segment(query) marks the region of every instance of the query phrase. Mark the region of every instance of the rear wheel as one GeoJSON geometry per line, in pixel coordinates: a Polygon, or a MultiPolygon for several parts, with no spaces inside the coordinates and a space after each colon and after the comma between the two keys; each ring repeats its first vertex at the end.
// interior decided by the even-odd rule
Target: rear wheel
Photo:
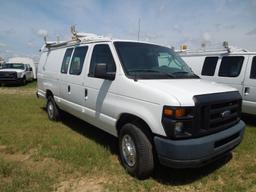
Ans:
{"type": "Polygon", "coordinates": [[[46,111],[47,109],[48,118],[51,120],[55,121],[59,120],[60,116],[60,113],[58,108],[55,102],[53,97],[51,96],[49,96],[47,100],[46,111]]]}
{"type": "Polygon", "coordinates": [[[127,123],[121,128],[119,136],[119,147],[120,159],[123,165],[129,174],[136,177],[140,179],[144,179],[148,178],[152,174],[154,167],[154,161],[153,154],[152,145],[150,141],[144,132],[136,125],[129,123],[127,123]]]}

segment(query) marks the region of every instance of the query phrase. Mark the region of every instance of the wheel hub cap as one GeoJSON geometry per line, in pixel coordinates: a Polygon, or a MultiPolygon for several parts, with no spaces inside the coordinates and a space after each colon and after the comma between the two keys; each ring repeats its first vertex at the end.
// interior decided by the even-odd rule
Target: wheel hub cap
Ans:
{"type": "Polygon", "coordinates": [[[54,111],[52,103],[49,103],[48,108],[48,113],[50,117],[53,117],[53,113],[54,111]]]}
{"type": "Polygon", "coordinates": [[[122,139],[122,153],[126,164],[131,167],[135,165],[136,161],[136,150],[135,145],[133,140],[130,135],[125,135],[122,139]]]}

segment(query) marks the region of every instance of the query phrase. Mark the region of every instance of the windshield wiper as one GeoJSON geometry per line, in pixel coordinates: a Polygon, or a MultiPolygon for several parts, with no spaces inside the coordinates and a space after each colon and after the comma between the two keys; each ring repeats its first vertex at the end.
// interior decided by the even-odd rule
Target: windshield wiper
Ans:
{"type": "Polygon", "coordinates": [[[161,72],[161,71],[149,69],[137,69],[133,70],[129,70],[129,72],[161,72]]]}
{"type": "Polygon", "coordinates": [[[171,73],[174,74],[186,74],[190,72],[182,71],[178,71],[176,72],[171,73]]]}
{"type": "MultiPolygon", "coordinates": [[[[173,73],[171,74],[187,74],[190,72],[182,71],[178,71],[173,73]]],[[[194,74],[190,74],[188,75],[192,77],[201,78],[199,76],[193,73],[194,74]]]]}
{"type": "MultiPolygon", "coordinates": [[[[129,73],[132,72],[150,72],[157,73],[168,76],[169,77],[174,78],[175,76],[169,73],[164,72],[162,71],[150,69],[138,69],[134,70],[130,70],[129,73]]],[[[135,75],[136,81],[137,79],[135,75]]]]}

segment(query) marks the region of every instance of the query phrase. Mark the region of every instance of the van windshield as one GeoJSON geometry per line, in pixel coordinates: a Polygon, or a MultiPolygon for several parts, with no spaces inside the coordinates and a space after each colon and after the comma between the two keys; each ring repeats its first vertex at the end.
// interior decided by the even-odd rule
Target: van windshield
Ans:
{"type": "Polygon", "coordinates": [[[184,79],[189,78],[199,78],[176,53],[172,50],[166,47],[150,44],[145,43],[129,42],[115,42],[114,44],[116,48],[119,57],[125,72],[128,77],[138,79],[166,79],[173,78],[175,79],[180,78],[184,79]]]}
{"type": "Polygon", "coordinates": [[[2,69],[25,69],[25,68],[24,64],[14,63],[6,63],[2,65],[2,69]]]}

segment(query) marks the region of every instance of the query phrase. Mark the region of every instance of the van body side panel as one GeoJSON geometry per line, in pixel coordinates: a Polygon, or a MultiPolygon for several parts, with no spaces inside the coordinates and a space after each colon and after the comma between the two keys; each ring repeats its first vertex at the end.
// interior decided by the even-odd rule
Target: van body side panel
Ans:
{"type": "Polygon", "coordinates": [[[242,111],[245,113],[253,114],[256,115],[256,78],[252,77],[251,74],[254,66],[252,65],[256,65],[256,56],[251,56],[249,59],[248,65],[247,67],[246,74],[244,82],[243,93],[243,104],[242,111]]]}
{"type": "Polygon", "coordinates": [[[243,97],[242,110],[243,113],[254,114],[256,114],[256,89],[255,91],[256,80],[251,78],[250,77],[251,68],[253,57],[255,57],[255,55],[251,53],[250,54],[244,53],[225,53],[219,54],[217,53],[213,54],[197,55],[181,54],[183,61],[184,59],[187,63],[197,75],[199,75],[202,79],[212,81],[219,83],[225,84],[232,87],[236,88],[242,96],[243,97]],[[230,57],[228,56],[232,57],[233,56],[244,57],[244,59],[242,67],[240,73],[237,77],[223,77],[219,76],[219,72],[221,63],[223,57],[230,57]],[[203,67],[204,61],[206,57],[219,57],[219,59],[216,67],[214,76],[210,76],[202,75],[201,72],[203,67]],[[248,91],[249,89],[249,93],[244,93],[248,91]]]}
{"type": "Polygon", "coordinates": [[[38,81],[37,79],[37,85],[38,91],[39,91],[45,94],[45,91],[47,90],[45,90],[43,85],[44,81],[44,72],[43,68],[47,60],[48,54],[48,52],[43,52],[41,55],[39,62],[37,74],[38,81]]]}
{"type": "Polygon", "coordinates": [[[63,58],[64,52],[64,50],[62,49],[56,49],[58,50],[54,50],[47,52],[43,52],[39,63],[38,74],[38,88],[43,91],[45,92],[48,90],[50,90],[53,94],[55,96],[59,96],[59,72],[61,65],[61,60],[58,58],[63,58]]]}
{"type": "Polygon", "coordinates": [[[243,82],[245,77],[246,67],[248,60],[248,56],[246,55],[240,57],[244,57],[243,63],[242,66],[240,73],[237,77],[223,77],[219,76],[219,74],[221,63],[223,57],[232,57],[233,55],[225,55],[222,57],[220,57],[219,61],[216,68],[217,73],[216,71],[214,78],[216,82],[222,83],[233,87],[237,89],[242,96],[243,84],[243,82]]]}
{"type": "Polygon", "coordinates": [[[187,62],[190,67],[192,67],[193,71],[202,78],[206,80],[213,81],[231,86],[237,89],[240,93],[242,96],[242,92],[243,86],[242,84],[245,77],[246,65],[248,61],[248,56],[244,56],[243,55],[244,59],[240,73],[237,77],[225,77],[219,76],[219,72],[223,56],[224,57],[229,57],[236,56],[238,55],[227,54],[223,54],[221,55],[211,55],[210,57],[216,56],[219,57],[215,71],[215,74],[212,76],[206,76],[201,74],[205,58],[209,57],[207,56],[184,56],[183,59],[187,62]]]}

